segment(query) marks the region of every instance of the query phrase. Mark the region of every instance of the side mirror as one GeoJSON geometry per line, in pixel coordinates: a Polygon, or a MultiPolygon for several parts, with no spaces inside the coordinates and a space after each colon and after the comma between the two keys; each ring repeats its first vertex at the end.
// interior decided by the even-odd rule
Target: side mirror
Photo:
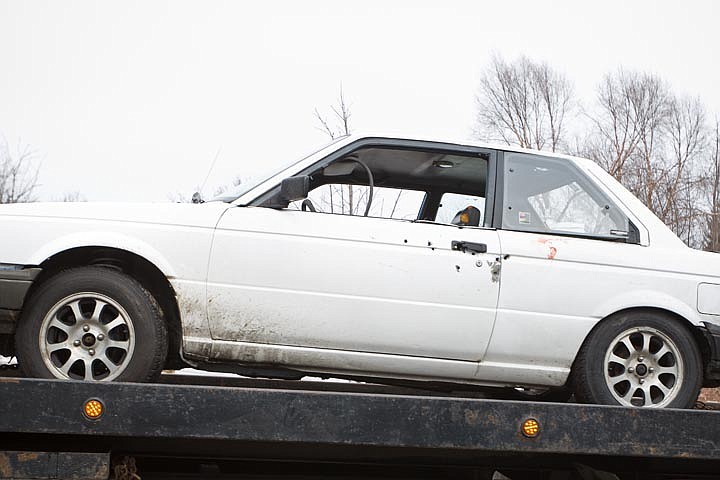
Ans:
{"type": "Polygon", "coordinates": [[[310,176],[295,176],[293,177],[285,178],[281,183],[279,192],[273,195],[274,196],[265,203],[265,206],[278,209],[286,208],[290,202],[306,198],[309,192],[310,180],[310,176]]]}
{"type": "Polygon", "coordinates": [[[308,196],[310,183],[310,177],[306,175],[301,176],[297,176],[286,178],[282,181],[280,191],[280,199],[284,202],[292,202],[298,200],[304,199],[308,196]]]}

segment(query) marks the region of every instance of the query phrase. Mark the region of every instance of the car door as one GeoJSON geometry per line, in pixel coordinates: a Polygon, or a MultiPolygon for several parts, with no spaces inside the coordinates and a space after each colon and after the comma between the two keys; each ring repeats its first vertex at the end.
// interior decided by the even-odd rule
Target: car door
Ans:
{"type": "Polygon", "coordinates": [[[632,259],[636,259],[639,266],[647,256],[647,249],[639,244],[639,231],[621,207],[588,176],[569,160],[519,153],[505,153],[502,174],[503,203],[495,213],[502,228],[499,232],[504,257],[502,265],[502,285],[499,302],[497,323],[487,360],[551,367],[568,368],[584,338],[597,321],[604,302],[618,295],[627,286],[637,284],[638,276],[632,267],[632,259]]]}
{"type": "Polygon", "coordinates": [[[236,207],[228,210],[217,225],[209,266],[208,283],[208,315],[213,338],[245,345],[277,345],[473,361],[480,361],[485,351],[494,325],[499,286],[493,266],[500,255],[498,233],[492,228],[454,226],[404,220],[253,207],[236,207]]]}

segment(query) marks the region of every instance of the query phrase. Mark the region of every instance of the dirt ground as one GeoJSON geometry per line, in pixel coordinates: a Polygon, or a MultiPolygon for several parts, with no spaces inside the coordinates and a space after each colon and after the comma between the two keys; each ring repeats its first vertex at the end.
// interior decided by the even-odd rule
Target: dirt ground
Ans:
{"type": "Polygon", "coordinates": [[[699,399],[700,401],[705,402],[709,401],[720,402],[720,388],[713,389],[702,389],[699,399]]]}

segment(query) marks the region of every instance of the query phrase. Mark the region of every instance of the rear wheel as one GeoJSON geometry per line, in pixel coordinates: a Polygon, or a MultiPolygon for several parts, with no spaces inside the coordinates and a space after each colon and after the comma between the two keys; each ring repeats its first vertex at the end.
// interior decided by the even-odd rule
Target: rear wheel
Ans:
{"type": "Polygon", "coordinates": [[[689,408],[693,406],[701,388],[703,364],[700,351],[689,329],[670,316],[651,312],[629,312],[604,321],[592,332],[579,353],[573,369],[573,380],[576,396],[580,401],[590,403],[659,408],[671,407],[678,408],[689,408]]]}
{"type": "Polygon", "coordinates": [[[99,267],[83,267],[61,272],[44,282],[27,302],[16,335],[16,348],[20,365],[26,374],[34,377],[102,381],[151,381],[159,375],[167,354],[167,333],[160,309],[154,298],[135,280],[116,270],[99,267]]]}

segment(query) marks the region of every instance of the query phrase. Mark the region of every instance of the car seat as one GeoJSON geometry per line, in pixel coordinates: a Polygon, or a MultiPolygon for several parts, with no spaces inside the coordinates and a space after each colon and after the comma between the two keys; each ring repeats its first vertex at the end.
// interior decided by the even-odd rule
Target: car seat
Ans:
{"type": "Polygon", "coordinates": [[[463,226],[479,226],[481,217],[481,213],[479,209],[473,206],[469,206],[464,209],[458,212],[453,219],[451,223],[454,225],[463,226]]]}

